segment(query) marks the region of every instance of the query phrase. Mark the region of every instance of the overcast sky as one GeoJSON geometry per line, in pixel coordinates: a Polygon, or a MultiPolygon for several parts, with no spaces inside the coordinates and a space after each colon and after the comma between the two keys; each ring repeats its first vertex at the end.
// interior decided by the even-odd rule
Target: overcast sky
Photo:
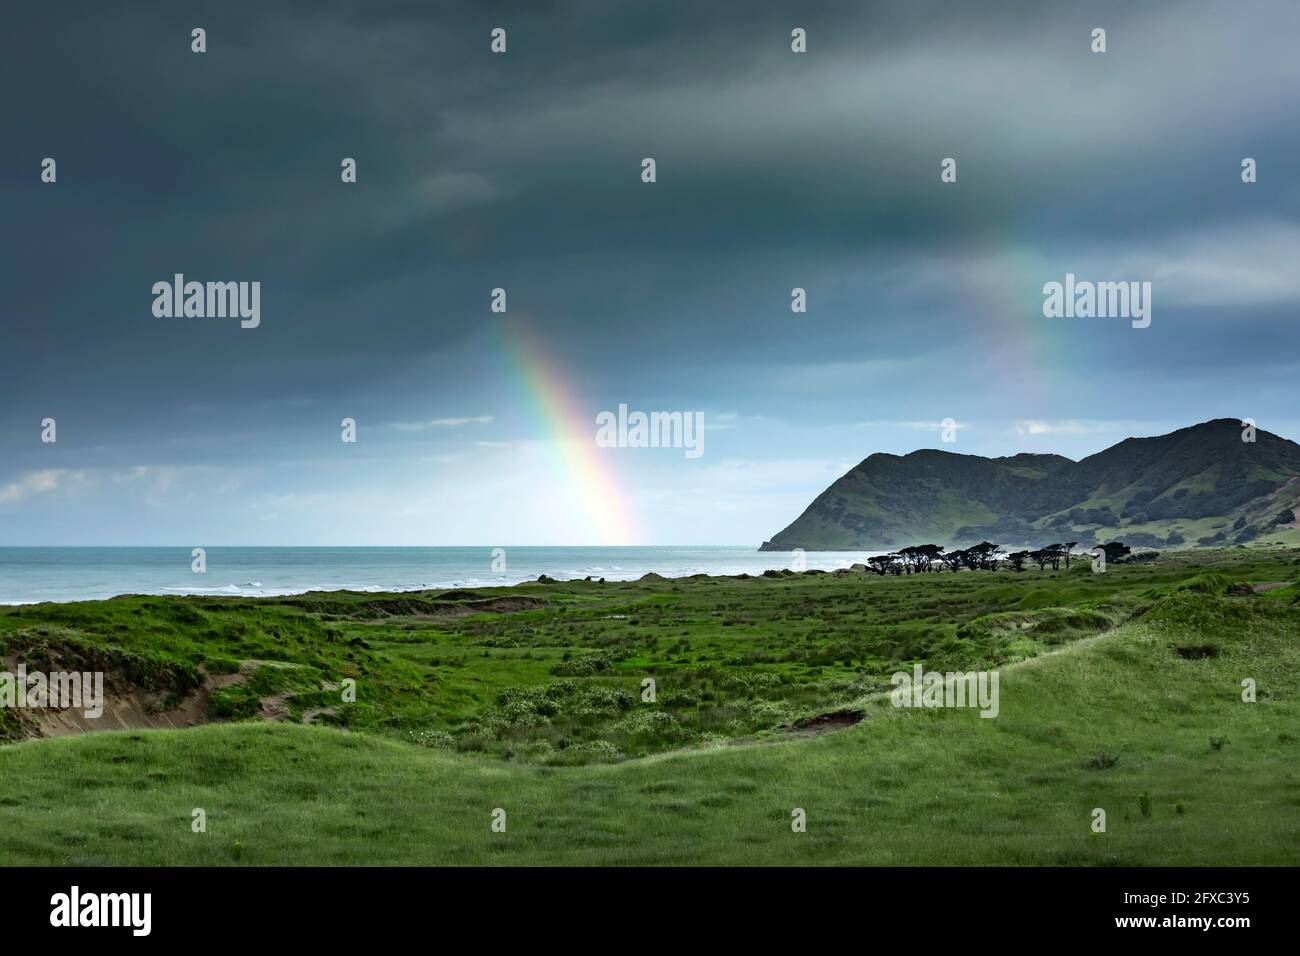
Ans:
{"type": "Polygon", "coordinates": [[[870,453],[932,447],[985,456],[1037,451],[1084,457],[1130,435],[1154,435],[1213,417],[1247,417],[1288,438],[1300,437],[1300,218],[1300,6],[1291,1],[1222,3],[644,3],[223,2],[20,5],[8,10],[0,50],[4,102],[1,150],[0,544],[431,544],[759,543],[789,522],[833,479],[870,453]],[[1152,324],[1043,317],[1043,285],[1070,272],[1082,279],[1151,281],[1152,324]],[[595,415],[619,407],[704,413],[705,454],[690,459],[679,449],[595,448],[595,415]],[[177,272],[192,280],[261,281],[261,321],[154,317],[152,286],[177,272]],[[569,395],[568,430],[537,412],[536,379],[519,374],[521,354],[569,395]],[[507,316],[488,311],[492,288],[508,290],[507,316]],[[342,158],[357,158],[358,182],[340,182],[342,158]],[[1259,182],[1241,183],[1242,158],[1257,159],[1259,182]],[[957,159],[957,183],[939,182],[943,158],[957,159]],[[1090,52],[1092,28],[1107,29],[1107,53],[1090,52]],[[794,286],[807,289],[808,312],[790,312],[794,286]],[[489,32],[506,28],[507,53],[492,54],[489,32]],[[207,53],[191,53],[192,28],[207,29],[207,53]],[[357,420],[358,442],[340,442],[342,418],[357,420]],[[790,51],[792,28],[807,30],[807,54],[790,51]],[[57,183],[40,182],[42,158],[57,160],[57,183]],[[657,183],[641,182],[642,158],[656,159],[657,183]],[[955,444],[941,442],[942,419],[959,422],[955,444]],[[612,508],[625,516],[616,534],[598,515],[612,508]],[[57,442],[41,442],[43,418],[57,420],[57,442]]]}

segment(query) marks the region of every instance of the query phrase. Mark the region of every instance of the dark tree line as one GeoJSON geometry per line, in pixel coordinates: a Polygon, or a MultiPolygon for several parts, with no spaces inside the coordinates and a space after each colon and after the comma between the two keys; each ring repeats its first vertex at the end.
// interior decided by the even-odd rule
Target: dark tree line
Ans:
{"type": "MultiPolygon", "coordinates": [[[[880,576],[947,571],[957,572],[963,569],[974,570],[996,570],[1005,564],[1012,572],[1022,572],[1027,564],[1036,564],[1041,571],[1050,565],[1053,570],[1069,569],[1078,542],[1055,543],[1039,549],[1008,553],[999,546],[986,540],[969,548],[946,551],[940,546],[929,544],[908,547],[892,553],[874,556],[867,560],[867,568],[880,576]]],[[[1118,562],[1131,550],[1118,541],[1100,546],[1105,550],[1107,562],[1118,562]]]]}
{"type": "Polygon", "coordinates": [[[897,575],[916,573],[939,572],[945,569],[955,572],[965,568],[972,570],[996,570],[1006,553],[997,545],[986,541],[966,549],[950,551],[945,551],[941,546],[930,544],[909,547],[896,552],[869,558],[867,564],[870,569],[880,575],[897,575]]]}
{"type": "Polygon", "coordinates": [[[1063,561],[1068,571],[1072,554],[1072,550],[1078,542],[1070,542],[1062,544],[1056,543],[1035,551],[1022,552],[1025,559],[1034,562],[1041,571],[1050,563],[1053,570],[1059,570],[1063,561]]]}

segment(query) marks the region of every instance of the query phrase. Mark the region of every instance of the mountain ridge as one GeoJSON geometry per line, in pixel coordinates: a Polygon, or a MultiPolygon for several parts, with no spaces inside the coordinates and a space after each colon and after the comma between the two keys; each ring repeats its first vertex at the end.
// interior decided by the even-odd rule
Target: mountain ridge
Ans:
{"type": "Polygon", "coordinates": [[[1127,439],[1077,461],[1061,455],[1024,452],[995,458],[922,448],[903,455],[874,452],[832,483],[788,526],[763,544],[759,550],[886,550],[926,541],[958,548],[987,539],[1012,547],[1036,547],[1048,541],[1075,540],[1086,545],[1119,537],[1137,547],[1217,546],[1246,543],[1269,533],[1298,537],[1294,511],[1300,504],[1300,444],[1256,428],[1251,442],[1244,440],[1247,430],[1239,419],[1222,418],[1188,426],[1163,435],[1127,439]]]}

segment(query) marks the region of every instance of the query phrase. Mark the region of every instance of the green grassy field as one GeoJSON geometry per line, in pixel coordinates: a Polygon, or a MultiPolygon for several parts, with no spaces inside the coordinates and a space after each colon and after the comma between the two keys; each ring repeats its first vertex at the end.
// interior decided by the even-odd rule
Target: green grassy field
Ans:
{"type": "Polygon", "coordinates": [[[180,697],[212,676],[258,660],[248,680],[213,693],[212,712],[232,719],[185,731],[135,730],[0,745],[0,862],[64,864],[348,864],[743,863],[1139,865],[1166,864],[1296,864],[1300,850],[1300,553],[1285,549],[1171,553],[1155,564],[1050,573],[969,572],[902,577],[803,575],[604,584],[582,582],[416,595],[314,595],[282,599],[139,598],[6,609],[0,616],[0,647],[32,663],[102,665],[119,683],[180,697]],[[911,710],[889,706],[889,675],[918,661],[935,670],[999,669],[1000,716],[983,720],[974,709],[911,710]],[[821,734],[802,723],[820,713],[849,711],[861,722],[821,734]],[[284,702],[283,723],[250,717],[268,695],[284,702]],[[355,679],[357,702],[342,703],[337,685],[355,679]],[[1094,807],[1107,811],[1107,832],[1091,832],[1094,807]],[[207,832],[191,832],[193,809],[207,812],[207,832]],[[1242,702],[1242,679],[1256,681],[1258,701],[1242,702]],[[794,809],[806,811],[807,832],[791,831],[794,809]],[[642,680],[656,680],[656,701],[642,702],[642,680]],[[490,829],[495,808],[506,810],[506,832],[490,829]],[[320,711],[314,727],[294,722],[320,711]]]}

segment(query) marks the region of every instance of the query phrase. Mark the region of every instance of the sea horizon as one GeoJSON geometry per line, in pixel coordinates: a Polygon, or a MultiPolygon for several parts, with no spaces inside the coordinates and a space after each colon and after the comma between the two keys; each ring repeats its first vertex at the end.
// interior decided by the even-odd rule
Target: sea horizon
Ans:
{"type": "Polygon", "coordinates": [[[723,576],[799,567],[830,571],[860,562],[878,551],[852,551],[763,552],[753,545],[603,546],[213,546],[203,548],[201,563],[192,546],[43,546],[0,546],[0,606],[99,600],[126,594],[273,597],[323,591],[395,592],[468,587],[510,586],[546,576],[561,581],[588,578],[627,582],[651,572],[672,578],[703,574],[723,576]]]}

